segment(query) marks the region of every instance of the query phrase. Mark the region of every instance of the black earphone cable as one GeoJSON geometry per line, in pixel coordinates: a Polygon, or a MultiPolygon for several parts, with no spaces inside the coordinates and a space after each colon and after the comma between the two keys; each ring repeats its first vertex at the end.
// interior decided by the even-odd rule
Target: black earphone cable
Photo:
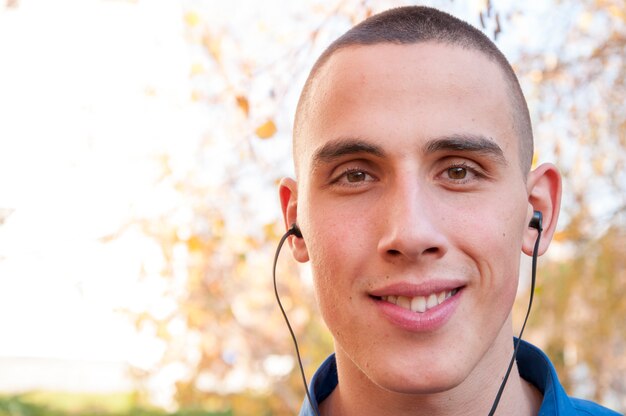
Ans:
{"type": "Polygon", "coordinates": [[[302,362],[296,337],[292,328],[280,299],[277,288],[276,277],[276,269],[279,256],[282,247],[287,238],[291,235],[299,235],[299,230],[293,225],[282,237],[278,245],[275,255],[273,265],[273,283],[275,296],[280,309],[287,325],[293,341],[295,348],[297,359],[299,365],[300,371],[305,388],[306,395],[312,410],[314,411],[317,416],[320,416],[316,406],[314,404],[309,392],[308,384],[306,378],[302,362]]]}
{"type": "Polygon", "coordinates": [[[489,414],[489,416],[493,416],[499,403],[514,363],[516,359],[517,354],[522,337],[530,312],[533,300],[536,280],[536,272],[538,252],[542,229],[541,226],[541,221],[537,228],[538,234],[534,246],[532,258],[531,281],[531,289],[528,308],[520,333],[516,341],[514,351],[504,378],[501,384],[489,414]]]}

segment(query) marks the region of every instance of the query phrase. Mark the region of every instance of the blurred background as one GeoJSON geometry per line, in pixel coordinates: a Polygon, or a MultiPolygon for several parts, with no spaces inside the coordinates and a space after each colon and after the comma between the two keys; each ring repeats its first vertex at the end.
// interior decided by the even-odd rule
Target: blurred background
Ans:
{"type": "MultiPolygon", "coordinates": [[[[0,415],[120,415],[124,414],[293,415],[304,397],[289,335],[275,302],[270,279],[273,251],[283,230],[276,181],[291,174],[291,128],[298,94],[315,59],[331,41],[360,20],[387,8],[419,2],[383,0],[234,0],[0,0],[0,415]]],[[[626,66],[626,3],[621,0],[528,1],[436,0],[419,3],[439,7],[483,29],[498,44],[516,68],[529,103],[536,135],[535,162],[553,161],[564,174],[564,197],[559,229],[549,253],[541,259],[537,295],[525,337],[549,353],[569,394],[594,400],[621,412],[626,412],[626,66]]],[[[283,253],[278,267],[279,289],[298,338],[308,377],[332,350],[332,341],[317,314],[308,270],[283,253]]],[[[528,301],[529,263],[524,261],[515,319],[519,327],[528,301]]]]}

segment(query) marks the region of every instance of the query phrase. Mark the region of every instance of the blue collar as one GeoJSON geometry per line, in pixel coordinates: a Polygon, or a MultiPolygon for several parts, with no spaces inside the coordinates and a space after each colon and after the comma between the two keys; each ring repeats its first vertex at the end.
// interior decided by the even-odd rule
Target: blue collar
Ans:
{"type": "MultiPolygon", "coordinates": [[[[578,415],[619,416],[618,413],[588,401],[568,397],[558,379],[555,369],[546,355],[538,348],[522,340],[517,355],[517,364],[521,377],[535,386],[543,395],[543,400],[538,416],[546,416],[550,415],[563,416],[578,415]]],[[[313,377],[310,384],[310,394],[316,406],[329,396],[338,383],[337,369],[335,355],[331,354],[321,365],[313,377]]],[[[316,416],[305,397],[299,416],[316,416]]]]}

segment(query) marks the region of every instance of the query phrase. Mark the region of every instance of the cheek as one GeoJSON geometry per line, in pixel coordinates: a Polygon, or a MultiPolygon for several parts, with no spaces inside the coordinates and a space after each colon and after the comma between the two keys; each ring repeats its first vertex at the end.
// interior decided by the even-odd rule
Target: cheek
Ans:
{"type": "Polygon", "coordinates": [[[354,228],[365,229],[364,225],[355,226],[354,221],[333,221],[327,216],[321,215],[318,222],[311,216],[309,236],[307,240],[307,245],[313,273],[315,292],[322,317],[335,336],[340,336],[336,331],[341,331],[341,327],[350,323],[351,319],[350,314],[355,309],[352,305],[358,300],[354,298],[357,291],[355,287],[359,277],[369,262],[365,261],[368,257],[366,245],[360,233],[353,232],[354,228]]]}
{"type": "Polygon", "coordinates": [[[355,210],[354,204],[308,198],[304,207],[301,213],[304,220],[302,225],[307,237],[306,242],[312,265],[314,271],[332,271],[332,273],[341,275],[342,271],[358,265],[362,261],[363,253],[372,247],[372,239],[367,236],[373,236],[371,217],[373,210],[355,210]]]}
{"type": "Polygon", "coordinates": [[[340,304],[344,304],[349,300],[350,292],[354,277],[354,272],[349,272],[354,269],[350,266],[358,259],[355,259],[355,245],[347,238],[342,237],[336,228],[327,230],[314,232],[315,238],[310,241],[309,252],[315,287],[321,309],[335,308],[340,304]]]}
{"type": "Polygon", "coordinates": [[[322,317],[327,326],[335,338],[340,337],[343,327],[349,325],[352,296],[351,289],[351,284],[341,268],[341,264],[329,264],[330,260],[323,256],[315,257],[316,261],[312,261],[314,288],[318,306],[322,317]]]}
{"type": "Polygon", "coordinates": [[[520,263],[522,245],[524,212],[509,211],[505,213],[490,227],[488,235],[485,239],[488,243],[483,257],[489,268],[488,277],[490,281],[485,282],[489,288],[491,301],[509,311],[516,297],[519,279],[520,263]],[[492,296],[495,292],[498,296],[492,296]]]}
{"type": "Polygon", "coordinates": [[[468,256],[472,258],[474,263],[478,269],[482,280],[481,284],[499,292],[505,291],[508,296],[515,295],[519,270],[522,242],[526,212],[526,204],[519,198],[509,201],[500,201],[489,204],[483,204],[484,209],[474,210],[470,213],[465,215],[460,215],[453,221],[448,221],[447,226],[453,241],[451,245],[459,247],[468,256]]]}

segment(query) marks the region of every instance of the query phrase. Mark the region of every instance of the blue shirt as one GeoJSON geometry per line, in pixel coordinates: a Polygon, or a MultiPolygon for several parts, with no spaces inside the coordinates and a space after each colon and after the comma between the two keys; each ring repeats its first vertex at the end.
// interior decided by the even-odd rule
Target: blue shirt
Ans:
{"type": "MultiPolygon", "coordinates": [[[[539,416],[569,416],[573,415],[588,416],[619,416],[618,413],[589,401],[568,397],[558,379],[555,369],[546,355],[538,348],[522,340],[517,355],[517,364],[521,377],[535,386],[543,395],[543,400],[539,412],[539,416]]],[[[336,386],[338,382],[336,362],[334,354],[327,358],[314,375],[309,389],[312,400],[316,406],[329,396],[336,386]]],[[[305,397],[299,416],[315,416],[306,397],[305,397]]]]}

